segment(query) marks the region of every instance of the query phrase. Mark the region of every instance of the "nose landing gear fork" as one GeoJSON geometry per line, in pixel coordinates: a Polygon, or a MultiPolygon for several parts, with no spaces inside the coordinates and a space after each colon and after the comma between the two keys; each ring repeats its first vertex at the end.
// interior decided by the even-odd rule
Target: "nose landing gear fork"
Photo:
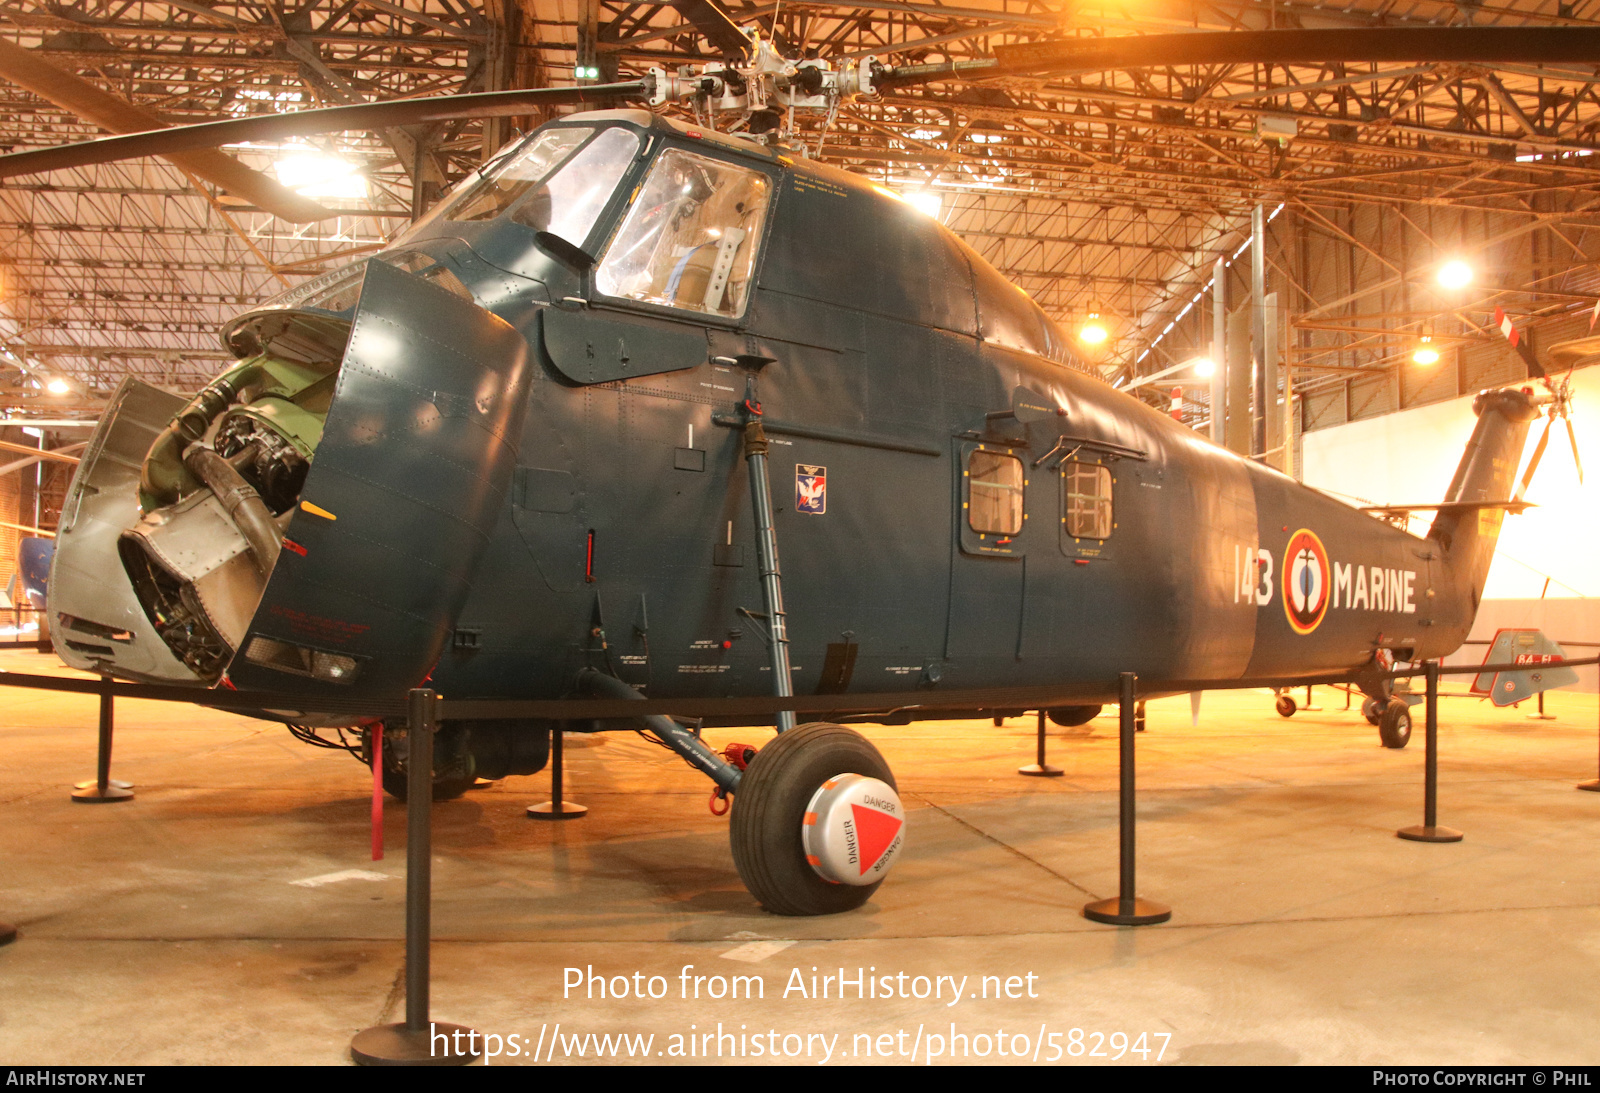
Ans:
{"type": "MultiPolygon", "coordinates": [[[[756,533],[756,546],[770,639],[769,646],[775,695],[781,698],[793,696],[785,618],[767,465],[768,442],[760,420],[760,405],[748,396],[743,406],[747,417],[744,433],[744,454],[748,466],[756,533]]],[[[776,714],[776,728],[779,734],[795,727],[795,712],[786,710],[776,714]]]]}

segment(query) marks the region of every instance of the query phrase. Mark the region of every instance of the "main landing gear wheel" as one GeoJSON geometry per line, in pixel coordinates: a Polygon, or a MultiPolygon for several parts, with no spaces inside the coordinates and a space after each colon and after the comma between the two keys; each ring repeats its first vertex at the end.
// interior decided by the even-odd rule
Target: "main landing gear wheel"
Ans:
{"type": "MultiPolygon", "coordinates": [[[[459,730],[444,729],[437,732],[435,740],[435,755],[432,797],[434,801],[452,800],[463,796],[477,782],[472,754],[465,750],[463,738],[459,730]]],[[[407,800],[409,785],[408,767],[404,761],[394,759],[395,748],[390,738],[385,738],[382,786],[388,795],[402,802],[407,800]]],[[[372,751],[370,736],[372,729],[363,732],[363,755],[370,770],[372,751]]]]}
{"type": "Polygon", "coordinates": [[[1369,697],[1363,700],[1361,707],[1362,716],[1372,725],[1379,726],[1383,706],[1375,699],[1369,697]]]}
{"type": "Polygon", "coordinates": [[[767,910],[782,915],[808,916],[840,913],[863,905],[872,895],[904,846],[904,814],[889,767],[875,747],[856,732],[834,724],[812,723],[784,732],[760,750],[745,771],[733,802],[730,837],[734,862],[746,887],[767,910]]]}
{"type": "Polygon", "coordinates": [[[1411,735],[1411,717],[1409,705],[1402,699],[1394,696],[1384,708],[1378,723],[1380,738],[1384,747],[1392,749],[1402,749],[1407,746],[1411,735]]]}
{"type": "Polygon", "coordinates": [[[1286,694],[1280,694],[1275,701],[1275,710],[1281,717],[1288,718],[1293,716],[1298,708],[1294,698],[1286,694]]]}

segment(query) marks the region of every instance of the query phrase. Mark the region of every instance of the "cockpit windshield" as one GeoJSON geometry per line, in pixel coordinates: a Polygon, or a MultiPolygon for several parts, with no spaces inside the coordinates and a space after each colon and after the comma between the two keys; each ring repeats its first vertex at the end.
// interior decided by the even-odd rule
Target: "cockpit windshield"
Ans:
{"type": "Polygon", "coordinates": [[[398,246],[441,221],[464,222],[486,221],[512,208],[512,220],[539,231],[548,231],[580,248],[639,147],[639,136],[626,129],[611,127],[596,134],[593,128],[575,127],[544,130],[492,162],[479,174],[468,177],[423,219],[391,243],[398,246]]]}

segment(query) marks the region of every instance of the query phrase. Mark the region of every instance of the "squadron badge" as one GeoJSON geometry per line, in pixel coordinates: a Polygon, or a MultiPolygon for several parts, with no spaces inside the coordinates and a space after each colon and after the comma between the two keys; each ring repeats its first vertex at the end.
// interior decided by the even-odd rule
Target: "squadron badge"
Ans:
{"type": "Polygon", "coordinates": [[[1310,530],[1300,529],[1291,537],[1285,550],[1283,572],[1283,602],[1288,621],[1295,632],[1304,635],[1311,633],[1321,622],[1329,605],[1331,588],[1330,568],[1326,551],[1319,538],[1310,530]]]}
{"type": "Polygon", "coordinates": [[[795,511],[799,513],[821,515],[826,513],[826,467],[809,465],[796,464],[796,482],[795,511]]]}

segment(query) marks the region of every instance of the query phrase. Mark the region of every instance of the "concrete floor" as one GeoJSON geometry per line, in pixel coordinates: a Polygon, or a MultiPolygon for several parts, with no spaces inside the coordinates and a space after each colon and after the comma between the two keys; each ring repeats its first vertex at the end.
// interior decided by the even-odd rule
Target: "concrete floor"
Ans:
{"type": "MultiPolygon", "coordinates": [[[[842,916],[794,921],[761,913],[739,883],[703,778],[631,734],[568,750],[570,796],[591,807],[585,819],[555,824],[525,820],[523,807],[548,796],[548,775],[506,781],[435,809],[433,1015],[503,1037],[526,1057],[543,1035],[540,1063],[603,1051],[587,1034],[654,1035],[642,1056],[660,1062],[718,1047],[704,1033],[744,1034],[743,1061],[846,1062],[1017,1061],[1101,1062],[1131,1042],[1131,1062],[1226,1063],[1597,1064],[1600,1050],[1592,993],[1600,960],[1600,796],[1572,789],[1596,773],[1596,697],[1552,695],[1553,722],[1457,699],[1444,702],[1440,820],[1467,832],[1456,846],[1400,842],[1394,829],[1421,820],[1422,743],[1390,753],[1337,693],[1317,690],[1328,711],[1278,719],[1265,693],[1210,693],[1195,729],[1184,698],[1153,703],[1140,747],[1140,891],[1174,907],[1169,925],[1117,930],[1081,918],[1085,900],[1116,894],[1116,719],[1108,713],[1083,730],[1052,730],[1050,757],[1067,776],[1025,780],[1012,771],[1032,758],[1032,719],[866,729],[893,766],[911,814],[907,853],[868,907],[842,916]],[[968,976],[960,1001],[890,997],[808,998],[815,974],[923,977],[968,976]],[[650,978],[664,999],[563,997],[568,967],[650,978]],[[713,999],[704,994],[732,975],[760,976],[764,999],[713,999]],[[680,998],[684,966],[705,977],[700,1000],[680,998]],[[1014,997],[994,997],[1014,975],[1014,997]]],[[[369,861],[369,776],[348,756],[299,745],[282,727],[152,702],[119,704],[114,775],[137,783],[136,801],[87,807],[68,800],[69,784],[94,772],[95,700],[8,689],[0,693],[0,916],[23,931],[0,955],[0,1064],[343,1063],[356,1030],[402,1017],[404,808],[391,802],[385,818],[390,856],[369,861]],[[352,869],[388,877],[294,884],[352,869]]],[[[5,652],[0,668],[38,671],[54,658],[5,652]]],[[[715,741],[766,739],[754,730],[707,733],[715,741]]]]}

